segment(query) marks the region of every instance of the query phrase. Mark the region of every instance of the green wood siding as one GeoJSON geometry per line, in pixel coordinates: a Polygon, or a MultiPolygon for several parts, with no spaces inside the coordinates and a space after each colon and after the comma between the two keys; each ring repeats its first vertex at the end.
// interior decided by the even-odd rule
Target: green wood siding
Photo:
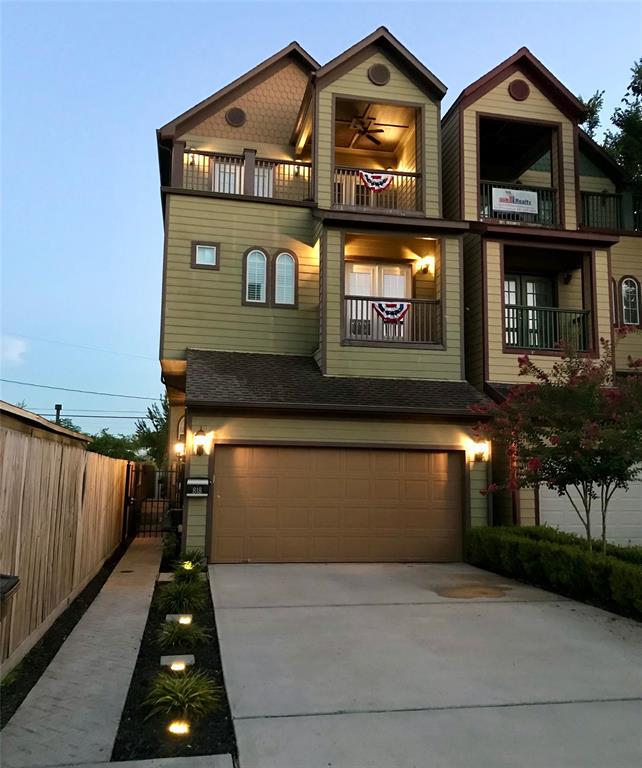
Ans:
{"type": "Polygon", "coordinates": [[[455,110],[443,126],[442,135],[443,181],[443,209],[444,217],[448,219],[460,219],[460,181],[459,177],[460,165],[460,158],[459,143],[460,139],[459,124],[459,112],[455,110]]]}
{"type": "Polygon", "coordinates": [[[465,354],[466,379],[479,389],[483,388],[483,309],[482,298],[483,290],[482,275],[481,242],[479,235],[473,234],[466,234],[464,238],[463,250],[464,254],[464,268],[465,354]]]}
{"type": "Polygon", "coordinates": [[[187,347],[272,353],[311,355],[318,345],[319,325],[318,250],[314,238],[314,223],[309,209],[232,200],[201,198],[182,195],[168,195],[167,259],[165,285],[164,335],[162,359],[183,358],[187,347]],[[244,252],[252,246],[262,246],[271,255],[283,248],[294,251],[299,259],[298,309],[246,306],[242,304],[242,262],[244,252]],[[220,270],[191,269],[190,264],[192,240],[219,242],[220,270]]]}

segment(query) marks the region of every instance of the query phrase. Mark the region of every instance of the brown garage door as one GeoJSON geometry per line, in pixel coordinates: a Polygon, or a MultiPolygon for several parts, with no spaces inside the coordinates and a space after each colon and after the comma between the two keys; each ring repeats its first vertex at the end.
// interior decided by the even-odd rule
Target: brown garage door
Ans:
{"type": "Polygon", "coordinates": [[[369,449],[217,446],[215,456],[215,477],[211,553],[213,562],[308,562],[455,561],[461,558],[462,517],[462,462],[457,453],[369,449]]]}

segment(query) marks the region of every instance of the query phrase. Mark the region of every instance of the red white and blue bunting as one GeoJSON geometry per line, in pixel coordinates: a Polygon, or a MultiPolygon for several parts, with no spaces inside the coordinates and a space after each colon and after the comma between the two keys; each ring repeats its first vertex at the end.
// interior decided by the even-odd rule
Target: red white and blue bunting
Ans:
{"type": "Polygon", "coordinates": [[[384,323],[399,324],[403,324],[405,318],[409,310],[410,306],[410,302],[372,302],[373,309],[382,319],[384,323]]]}
{"type": "Polygon", "coordinates": [[[394,178],[392,174],[372,173],[364,171],[359,171],[360,178],[368,189],[374,192],[382,191],[388,188],[392,183],[394,178]]]}

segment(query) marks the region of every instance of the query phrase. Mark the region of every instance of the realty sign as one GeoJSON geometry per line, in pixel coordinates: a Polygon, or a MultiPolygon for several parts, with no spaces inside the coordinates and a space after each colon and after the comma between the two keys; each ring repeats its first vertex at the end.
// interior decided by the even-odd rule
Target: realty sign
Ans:
{"type": "Polygon", "coordinates": [[[494,211],[500,211],[518,213],[525,213],[538,214],[538,194],[534,191],[509,189],[494,187],[492,189],[492,206],[494,211]]]}

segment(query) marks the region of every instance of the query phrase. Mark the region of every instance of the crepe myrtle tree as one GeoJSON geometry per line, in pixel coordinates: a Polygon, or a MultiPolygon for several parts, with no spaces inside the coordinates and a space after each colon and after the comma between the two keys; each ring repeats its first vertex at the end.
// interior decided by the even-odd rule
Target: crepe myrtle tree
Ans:
{"type": "MultiPolygon", "coordinates": [[[[601,356],[596,360],[567,348],[561,348],[561,358],[547,373],[526,355],[518,359],[520,375],[532,377],[532,383],[514,386],[503,403],[476,408],[486,419],[476,427],[478,436],[506,447],[509,470],[508,480],[501,485],[493,483],[485,490],[490,493],[503,489],[535,488],[542,484],[568,498],[585,528],[588,548],[592,550],[592,514],[598,510],[602,524],[602,551],[606,550],[607,515],[609,504],[616,489],[625,488],[642,473],[642,376],[633,372],[614,382],[612,349],[610,343],[601,338],[601,356]]],[[[631,369],[642,368],[642,361],[630,360],[631,369]]]]}

